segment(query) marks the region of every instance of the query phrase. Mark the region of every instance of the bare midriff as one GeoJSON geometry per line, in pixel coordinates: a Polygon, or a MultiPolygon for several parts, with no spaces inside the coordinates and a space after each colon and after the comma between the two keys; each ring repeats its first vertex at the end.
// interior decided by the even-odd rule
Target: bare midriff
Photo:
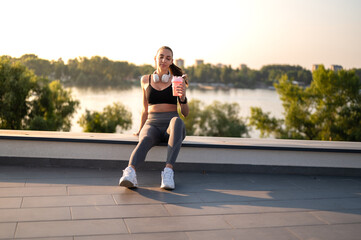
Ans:
{"type": "Polygon", "coordinates": [[[148,111],[149,113],[160,112],[170,112],[177,111],[177,105],[171,104],[157,104],[153,105],[149,105],[148,107],[148,111]]]}

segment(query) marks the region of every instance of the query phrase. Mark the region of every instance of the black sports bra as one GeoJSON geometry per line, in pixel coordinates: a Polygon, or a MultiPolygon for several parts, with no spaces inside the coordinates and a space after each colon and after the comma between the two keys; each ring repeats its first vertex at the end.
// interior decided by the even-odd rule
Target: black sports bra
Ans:
{"type": "Polygon", "coordinates": [[[164,103],[169,104],[173,104],[177,105],[177,97],[175,96],[173,96],[172,89],[172,85],[162,90],[158,90],[153,88],[151,84],[151,75],[149,75],[149,84],[146,90],[146,97],[149,105],[160,104],[164,103]]]}

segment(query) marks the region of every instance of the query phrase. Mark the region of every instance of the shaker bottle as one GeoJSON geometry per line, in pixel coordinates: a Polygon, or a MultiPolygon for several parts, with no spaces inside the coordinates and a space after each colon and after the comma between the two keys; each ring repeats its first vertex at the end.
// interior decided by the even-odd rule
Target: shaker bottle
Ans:
{"type": "Polygon", "coordinates": [[[183,78],[179,76],[174,76],[172,80],[172,86],[173,92],[173,96],[179,96],[181,95],[177,93],[176,89],[179,85],[183,83],[183,78]]]}

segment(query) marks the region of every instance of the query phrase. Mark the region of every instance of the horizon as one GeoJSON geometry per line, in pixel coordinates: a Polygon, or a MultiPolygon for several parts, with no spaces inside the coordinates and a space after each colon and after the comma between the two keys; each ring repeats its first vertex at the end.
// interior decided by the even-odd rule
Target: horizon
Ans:
{"type": "Polygon", "coordinates": [[[165,2],[160,0],[146,1],[122,2],[110,0],[100,2],[79,0],[75,1],[15,0],[1,3],[4,11],[0,16],[0,21],[4,22],[2,31],[4,37],[0,38],[0,54],[18,58],[25,54],[34,54],[43,59],[56,61],[61,57],[65,63],[71,58],[96,56],[105,57],[113,61],[126,61],[135,65],[154,64],[154,56],[159,47],[165,45],[173,49],[175,59],[184,58],[185,67],[193,66],[196,59],[202,59],[207,64],[216,65],[220,63],[237,69],[243,63],[253,70],[268,65],[285,65],[300,66],[311,71],[313,64],[321,64],[328,68],[332,65],[341,65],[344,69],[361,68],[361,14],[361,1],[355,0],[342,1],[338,0],[255,0],[251,2],[243,0],[205,1],[196,1],[186,0],[181,3],[165,2]]]}
{"type": "MultiPolygon", "coordinates": [[[[126,60],[119,60],[111,59],[105,56],[100,56],[96,55],[88,57],[89,56],[79,56],[75,58],[71,58],[66,60],[66,61],[62,58],[61,57],[57,59],[47,59],[39,57],[37,54],[33,53],[26,53],[18,57],[11,56],[9,55],[1,55],[0,57],[4,56],[8,56],[12,58],[16,58],[18,59],[25,55],[34,55],[40,59],[50,61],[48,62],[55,61],[59,61],[60,59],[67,65],[69,60],[73,60],[77,58],[86,58],[90,59],[93,57],[97,57],[106,58],[111,61],[127,62],[129,64],[133,64],[137,66],[140,66],[144,64],[138,64],[130,62],[126,60]]],[[[270,63],[270,64],[263,65],[258,69],[249,67],[246,63],[246,65],[249,69],[258,71],[263,67],[267,66],[280,65],[284,65],[297,67],[301,67],[307,70],[312,71],[312,66],[309,68],[299,65],[294,65],[285,63],[285,64],[270,63]]],[[[331,65],[327,66],[325,64],[319,63],[315,65],[323,65],[326,69],[330,69],[331,65]]],[[[361,69],[361,68],[346,68],[341,65],[342,66],[344,70],[361,69]]],[[[192,64],[194,65],[185,65],[185,68],[190,67],[192,67],[196,65],[196,63],[192,64]]],[[[218,66],[217,65],[212,63],[204,62],[204,64],[210,64],[214,66],[218,66]]],[[[231,64],[232,69],[235,69],[240,68],[240,65],[235,67],[234,68],[231,64]]],[[[230,65],[223,64],[223,66],[228,66],[230,65]]],[[[144,63],[150,65],[154,66],[152,64],[144,63]]],[[[223,63],[218,63],[218,64],[222,64],[223,63]]],[[[334,65],[338,65],[336,64],[331,64],[334,65]]],[[[174,61],[176,60],[175,58],[174,61]]]]}

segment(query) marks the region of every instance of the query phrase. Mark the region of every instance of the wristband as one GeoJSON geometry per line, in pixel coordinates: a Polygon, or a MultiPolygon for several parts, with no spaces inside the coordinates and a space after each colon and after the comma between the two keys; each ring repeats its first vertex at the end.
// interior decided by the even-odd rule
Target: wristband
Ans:
{"type": "Polygon", "coordinates": [[[182,104],[187,104],[187,97],[184,98],[186,99],[182,102],[179,96],[178,98],[179,102],[182,104]]]}

